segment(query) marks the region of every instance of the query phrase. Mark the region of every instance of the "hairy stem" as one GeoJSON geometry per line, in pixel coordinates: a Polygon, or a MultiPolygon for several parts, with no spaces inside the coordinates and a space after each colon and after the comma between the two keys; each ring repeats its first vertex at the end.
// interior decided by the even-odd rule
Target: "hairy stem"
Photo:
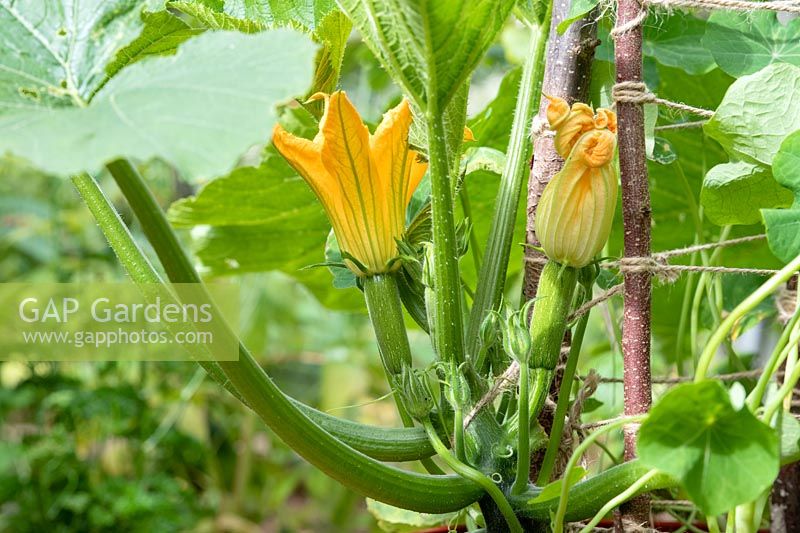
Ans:
{"type": "Polygon", "coordinates": [[[440,359],[460,364],[465,361],[464,346],[461,288],[453,211],[453,201],[450,183],[449,166],[446,145],[446,132],[442,117],[434,104],[430,104],[426,117],[428,135],[430,166],[433,239],[433,268],[435,311],[432,328],[434,349],[440,359]]]}

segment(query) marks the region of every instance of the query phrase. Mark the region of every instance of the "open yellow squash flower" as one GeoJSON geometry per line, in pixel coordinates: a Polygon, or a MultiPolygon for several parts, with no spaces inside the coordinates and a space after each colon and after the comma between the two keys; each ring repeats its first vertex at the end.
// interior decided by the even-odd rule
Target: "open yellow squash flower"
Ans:
{"type": "Polygon", "coordinates": [[[618,179],[613,160],[616,144],[617,123],[615,113],[601,107],[595,114],[587,104],[577,103],[571,107],[561,98],[548,97],[550,102],[546,111],[551,129],[555,131],[555,147],[557,152],[565,161],[562,170],[554,176],[544,189],[536,212],[536,234],[547,256],[558,263],[574,267],[581,267],[590,263],[603,247],[609,236],[618,196],[618,179]]]}
{"type": "Polygon", "coordinates": [[[359,276],[378,274],[392,270],[392,260],[398,255],[396,240],[403,235],[407,205],[427,169],[427,163],[421,161],[418,153],[410,149],[408,139],[412,116],[406,99],[385,114],[374,134],[370,134],[357,111],[344,92],[339,91],[330,95],[318,94],[311,98],[324,99],[325,107],[319,126],[319,131],[313,141],[294,136],[277,124],[273,130],[273,143],[281,154],[310,186],[325,208],[348,267],[359,276]]]}

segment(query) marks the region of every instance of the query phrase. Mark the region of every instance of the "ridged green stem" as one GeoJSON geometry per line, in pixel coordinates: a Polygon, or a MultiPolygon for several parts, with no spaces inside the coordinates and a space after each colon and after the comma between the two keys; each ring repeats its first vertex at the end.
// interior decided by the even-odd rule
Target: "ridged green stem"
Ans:
{"type": "Polygon", "coordinates": [[[502,174],[492,219],[492,223],[479,275],[477,288],[469,320],[466,340],[467,352],[472,358],[477,356],[480,327],[487,313],[499,304],[503,292],[521,192],[530,168],[529,164],[532,145],[528,136],[532,117],[538,109],[545,62],[545,53],[551,24],[552,0],[546,0],[547,8],[541,26],[530,30],[529,47],[523,69],[507,151],[506,163],[502,174]]]}
{"type": "Polygon", "coordinates": [[[405,327],[401,301],[396,280],[392,275],[385,274],[366,277],[363,279],[364,295],[369,315],[376,337],[382,362],[390,382],[401,375],[403,367],[412,367],[412,357],[405,327]]]}
{"type": "MultiPolygon", "coordinates": [[[[218,363],[219,367],[248,405],[267,423],[286,444],[323,472],[360,494],[397,506],[422,512],[438,513],[455,511],[477,500],[483,493],[480,486],[458,476],[428,476],[405,471],[380,463],[357,451],[334,437],[312,421],[283,394],[257,363],[246,348],[239,343],[240,361],[218,363]]],[[[180,246],[163,213],[138,173],[128,161],[108,167],[142,225],[172,282],[179,283],[200,282],[199,277],[180,246]]],[[[102,193],[90,177],[93,198],[102,193]]],[[[127,232],[116,226],[108,231],[116,236],[127,232]]],[[[143,256],[136,262],[140,268],[145,268],[146,261],[143,256]]],[[[113,220],[105,218],[103,224],[113,224],[113,220]]]]}

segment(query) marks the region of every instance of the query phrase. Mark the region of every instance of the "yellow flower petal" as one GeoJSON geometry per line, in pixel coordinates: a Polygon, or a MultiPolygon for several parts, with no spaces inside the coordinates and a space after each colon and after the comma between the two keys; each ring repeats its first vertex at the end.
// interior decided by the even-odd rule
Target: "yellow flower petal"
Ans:
{"type": "Polygon", "coordinates": [[[377,169],[388,212],[388,222],[384,238],[393,239],[401,235],[405,224],[405,218],[406,198],[409,186],[410,172],[413,162],[414,154],[409,151],[408,140],[408,134],[412,119],[410,106],[404,98],[401,103],[386,113],[381,123],[370,138],[370,150],[377,169]]]}
{"type": "Polygon", "coordinates": [[[356,109],[342,91],[329,96],[321,93],[312,96],[313,100],[325,99],[325,108],[318,133],[313,141],[294,137],[278,125],[274,131],[274,143],[278,150],[310,185],[324,206],[333,226],[341,250],[351,257],[344,262],[359,276],[387,272],[389,262],[397,256],[396,239],[401,238],[405,227],[405,213],[408,202],[427,169],[427,164],[421,161],[417,152],[409,149],[408,136],[412,118],[408,102],[404,100],[387,113],[374,135],[370,135],[356,109]]]}
{"type": "Polygon", "coordinates": [[[343,92],[332,94],[320,123],[320,130],[322,137],[322,162],[338,188],[337,194],[339,201],[335,215],[342,228],[342,235],[337,235],[342,249],[355,256],[370,270],[378,272],[384,270],[386,262],[395,255],[395,243],[387,238],[390,224],[385,206],[387,190],[370,155],[369,132],[355,108],[343,92]]]}

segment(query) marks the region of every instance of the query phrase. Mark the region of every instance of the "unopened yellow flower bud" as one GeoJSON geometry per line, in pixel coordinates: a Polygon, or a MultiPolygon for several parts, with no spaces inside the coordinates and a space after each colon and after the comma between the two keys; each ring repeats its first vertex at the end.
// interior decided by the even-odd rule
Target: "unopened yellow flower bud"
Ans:
{"type": "Polygon", "coordinates": [[[555,144],[557,152],[566,159],[562,169],[544,189],[536,212],[536,234],[547,256],[558,263],[574,267],[582,267],[590,263],[603,247],[609,236],[618,194],[618,181],[613,159],[616,143],[616,115],[608,109],[599,109],[595,115],[586,104],[574,104],[570,110],[564,100],[552,97],[547,112],[551,128],[555,130],[555,144]]]}

